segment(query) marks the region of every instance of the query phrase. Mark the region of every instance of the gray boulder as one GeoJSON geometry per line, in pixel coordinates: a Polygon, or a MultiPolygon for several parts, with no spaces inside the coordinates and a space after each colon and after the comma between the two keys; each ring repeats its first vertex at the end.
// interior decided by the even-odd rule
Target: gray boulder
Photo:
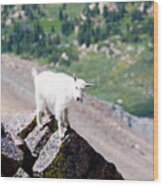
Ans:
{"type": "MultiPolygon", "coordinates": [[[[9,177],[13,176],[21,165],[22,165],[23,161],[24,154],[22,150],[18,148],[18,147],[14,141],[13,136],[7,132],[2,123],[1,126],[1,170],[2,176],[9,177]]],[[[15,140],[18,141],[18,139],[15,140]]]]}
{"type": "MultiPolygon", "coordinates": [[[[2,132],[2,174],[5,176],[13,176],[20,166],[22,170],[18,172],[26,171],[24,172],[30,177],[61,178],[82,179],[113,179],[115,180],[124,179],[117,169],[114,164],[105,160],[102,155],[101,155],[92,148],[90,144],[72,129],[65,129],[65,136],[62,142],[59,138],[57,130],[57,123],[55,118],[44,118],[44,125],[42,129],[39,129],[36,124],[36,119],[33,114],[34,113],[30,112],[25,114],[21,114],[2,119],[4,121],[5,127],[7,127],[12,135],[17,136],[14,138],[20,138],[24,142],[20,145],[16,145],[16,140],[11,140],[13,139],[8,136],[6,141],[6,134],[2,132]],[[10,160],[12,164],[5,165],[7,160],[10,160]],[[16,125],[13,127],[14,123],[16,125]]],[[[15,175],[20,177],[20,173],[15,175]]]]}
{"type": "MultiPolygon", "coordinates": [[[[10,174],[11,169],[7,167],[5,167],[5,163],[2,162],[2,175],[6,177],[7,176],[15,176],[20,177],[20,174],[23,177],[24,174],[21,174],[23,172],[24,170],[28,177],[34,177],[33,174],[33,166],[38,157],[40,152],[44,147],[49,138],[53,133],[53,132],[57,130],[56,120],[54,118],[48,119],[50,118],[44,118],[44,124],[45,124],[41,130],[37,127],[35,113],[32,111],[24,113],[18,113],[14,115],[10,116],[6,116],[2,118],[2,123],[3,129],[6,128],[8,132],[2,132],[5,130],[0,130],[2,131],[1,138],[3,150],[1,152],[2,157],[2,161],[7,156],[4,156],[4,152],[8,150],[10,150],[9,149],[8,145],[4,139],[4,134],[6,134],[11,137],[12,145],[16,148],[18,152],[22,152],[22,157],[21,161],[17,166],[15,170],[13,165],[11,165],[13,168],[13,172],[14,173],[10,174]],[[19,168],[21,167],[23,171],[19,171],[18,168],[19,168]],[[18,175],[16,172],[18,169],[18,175]]],[[[9,154],[7,155],[12,156],[13,150],[7,153],[9,154]]],[[[18,158],[16,154],[15,156],[17,158],[18,158]]]]}
{"type": "Polygon", "coordinates": [[[71,129],[66,132],[65,139],[61,142],[59,139],[57,132],[52,135],[47,143],[41,152],[37,160],[34,165],[33,170],[38,177],[53,178],[60,178],[81,179],[111,179],[116,180],[123,179],[122,175],[118,172],[114,164],[106,161],[105,159],[90,146],[88,142],[75,132],[75,131],[71,129]]]}

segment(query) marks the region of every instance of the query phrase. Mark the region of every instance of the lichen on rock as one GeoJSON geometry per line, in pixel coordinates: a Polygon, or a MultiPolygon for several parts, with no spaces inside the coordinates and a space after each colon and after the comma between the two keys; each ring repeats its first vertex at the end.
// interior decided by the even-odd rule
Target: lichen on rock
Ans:
{"type": "MultiPolygon", "coordinates": [[[[87,179],[124,179],[121,175],[117,170],[113,163],[108,162],[98,153],[90,146],[86,140],[85,140],[73,130],[69,131],[69,132],[66,136],[65,140],[63,140],[59,149],[52,161],[43,172],[43,177],[50,178],[56,178],[87,179]]],[[[53,142],[54,144],[55,142],[55,137],[53,142]]]]}

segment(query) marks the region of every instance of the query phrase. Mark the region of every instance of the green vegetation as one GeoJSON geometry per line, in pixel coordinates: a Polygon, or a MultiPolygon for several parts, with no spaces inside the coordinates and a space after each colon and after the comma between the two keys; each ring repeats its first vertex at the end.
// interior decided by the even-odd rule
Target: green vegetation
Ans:
{"type": "Polygon", "coordinates": [[[8,5],[2,6],[2,53],[11,52],[25,58],[36,59],[42,64],[49,64],[49,68],[65,72],[71,74],[75,73],[86,80],[95,84],[94,88],[89,90],[89,94],[97,97],[100,99],[113,102],[122,105],[122,107],[131,113],[140,116],[146,116],[153,117],[153,23],[153,2],[137,2],[127,3],[123,3],[87,4],[76,4],[30,5],[8,5]]]}
{"type": "MultiPolygon", "coordinates": [[[[105,59],[102,54],[89,53],[85,58],[77,63],[73,63],[69,68],[64,67],[66,66],[61,66],[57,68],[58,71],[62,71],[73,75],[73,72],[77,72],[79,77],[85,78],[86,80],[91,82],[95,84],[95,86],[88,90],[88,93],[99,98],[100,99],[117,103],[118,98],[123,100],[122,106],[131,113],[141,116],[147,116],[145,115],[152,116],[153,114],[153,64],[148,64],[152,59],[142,61],[144,55],[145,57],[148,51],[144,51],[142,55],[138,57],[141,59],[134,59],[134,54],[133,57],[132,64],[126,63],[126,60],[120,62],[117,58],[105,59]]],[[[136,45],[135,48],[136,51],[136,45]]]]}

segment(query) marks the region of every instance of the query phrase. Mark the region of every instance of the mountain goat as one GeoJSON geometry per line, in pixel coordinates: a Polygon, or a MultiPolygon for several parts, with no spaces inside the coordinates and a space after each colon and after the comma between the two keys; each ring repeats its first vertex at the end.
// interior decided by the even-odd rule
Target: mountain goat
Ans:
{"type": "Polygon", "coordinates": [[[58,129],[59,135],[61,139],[64,137],[63,126],[68,127],[66,128],[70,127],[69,121],[68,118],[68,107],[69,105],[73,100],[81,102],[83,101],[84,94],[85,88],[91,86],[91,84],[87,83],[83,80],[82,79],[78,79],[76,76],[72,77],[67,75],[63,73],[54,73],[49,71],[45,71],[39,74],[37,73],[36,69],[32,69],[32,74],[34,78],[35,91],[36,107],[36,113],[37,123],[38,127],[42,128],[42,116],[45,110],[46,110],[48,114],[53,115],[54,115],[58,123],[58,129]]]}

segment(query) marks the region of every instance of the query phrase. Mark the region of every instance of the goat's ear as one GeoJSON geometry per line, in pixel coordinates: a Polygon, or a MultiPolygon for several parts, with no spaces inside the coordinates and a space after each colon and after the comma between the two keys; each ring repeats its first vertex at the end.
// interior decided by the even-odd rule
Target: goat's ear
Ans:
{"type": "Polygon", "coordinates": [[[74,73],[73,75],[74,81],[77,81],[77,77],[74,73]]]}

